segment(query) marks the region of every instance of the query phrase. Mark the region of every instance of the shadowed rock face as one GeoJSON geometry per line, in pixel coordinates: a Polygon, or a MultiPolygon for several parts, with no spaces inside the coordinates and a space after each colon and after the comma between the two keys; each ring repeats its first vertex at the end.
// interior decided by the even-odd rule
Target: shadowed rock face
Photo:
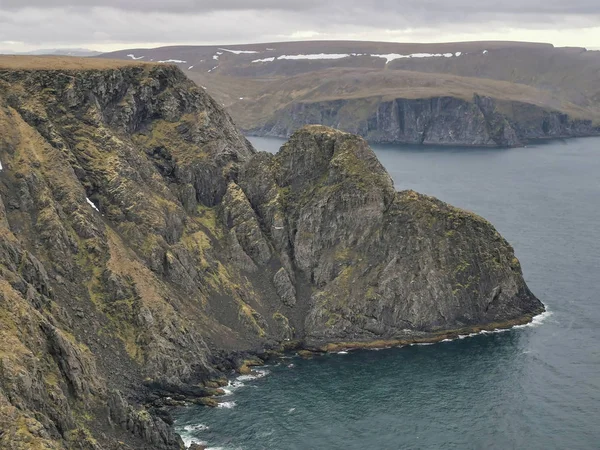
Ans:
{"type": "MultiPolygon", "coordinates": [[[[524,284],[519,263],[510,246],[487,221],[473,214],[411,191],[395,192],[391,179],[363,139],[323,127],[307,127],[296,133],[277,155],[266,162],[273,178],[252,176],[259,170],[250,163],[240,177],[242,187],[246,185],[252,204],[279,206],[258,207],[258,214],[266,229],[278,229],[277,217],[283,217],[284,236],[277,240],[297,272],[296,279],[305,279],[310,285],[310,297],[299,302],[308,306],[304,326],[307,341],[315,343],[349,340],[401,339],[438,331],[515,320],[541,311],[541,305],[524,284]]],[[[265,165],[265,157],[260,155],[256,157],[265,165]]]]}
{"type": "Polygon", "coordinates": [[[311,347],[340,342],[364,343],[376,340],[437,339],[443,331],[522,323],[544,309],[523,282],[520,266],[509,244],[482,218],[413,192],[395,192],[391,179],[363,139],[325,127],[307,127],[295,134],[276,156],[257,152],[236,130],[229,116],[177,69],[169,66],[137,65],[102,70],[86,68],[78,69],[0,70],[0,402],[0,446],[11,448],[124,448],[179,449],[184,445],[159,407],[189,401],[210,404],[216,379],[226,372],[258,363],[247,355],[278,347],[286,340],[298,340],[311,347]]]}
{"type": "Polygon", "coordinates": [[[475,95],[471,102],[454,96],[411,99],[398,98],[392,101],[354,99],[317,102],[295,103],[276,113],[263,125],[249,130],[252,135],[288,137],[303,126],[310,124],[321,124],[335,127],[357,134],[374,143],[399,143],[438,145],[484,146],[515,147],[524,145],[532,139],[563,138],[600,135],[600,127],[594,125],[591,120],[572,119],[566,114],[523,102],[500,100],[475,95]]]}

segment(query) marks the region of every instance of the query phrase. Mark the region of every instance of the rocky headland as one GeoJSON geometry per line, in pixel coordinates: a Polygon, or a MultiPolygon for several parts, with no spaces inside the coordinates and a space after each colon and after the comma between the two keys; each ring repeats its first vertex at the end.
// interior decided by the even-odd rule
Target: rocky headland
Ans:
{"type": "Polygon", "coordinates": [[[230,372],[247,373],[269,356],[294,348],[318,350],[439,340],[448,336],[528,322],[545,309],[527,287],[512,248],[487,221],[473,214],[411,191],[396,192],[391,179],[363,138],[321,126],[306,127],[295,133],[277,155],[256,152],[217,103],[174,66],[52,58],[0,58],[0,447],[12,449],[183,449],[166,408],[190,403],[214,405],[230,372]]]}

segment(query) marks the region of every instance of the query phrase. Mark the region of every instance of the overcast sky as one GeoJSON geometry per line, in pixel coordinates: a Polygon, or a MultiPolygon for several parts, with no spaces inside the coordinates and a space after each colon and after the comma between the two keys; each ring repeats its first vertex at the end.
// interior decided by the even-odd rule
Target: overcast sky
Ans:
{"type": "Polygon", "coordinates": [[[84,47],[101,51],[108,51],[124,48],[180,44],[224,44],[316,39],[348,39],[408,42],[437,42],[471,40],[521,40],[547,42],[560,46],[600,47],[600,0],[331,0],[0,0],[0,50],[25,51],[41,48],[84,47]]]}

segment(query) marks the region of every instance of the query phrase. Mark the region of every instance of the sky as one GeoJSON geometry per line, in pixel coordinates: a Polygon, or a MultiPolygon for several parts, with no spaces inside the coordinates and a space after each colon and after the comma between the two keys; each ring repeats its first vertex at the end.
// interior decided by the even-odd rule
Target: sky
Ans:
{"type": "Polygon", "coordinates": [[[78,47],[101,51],[169,45],[235,44],[300,40],[360,40],[406,42],[439,42],[481,40],[513,40],[547,42],[560,46],[600,47],[600,0],[325,0],[0,0],[0,51],[29,51],[41,48],[63,48],[78,47]]]}

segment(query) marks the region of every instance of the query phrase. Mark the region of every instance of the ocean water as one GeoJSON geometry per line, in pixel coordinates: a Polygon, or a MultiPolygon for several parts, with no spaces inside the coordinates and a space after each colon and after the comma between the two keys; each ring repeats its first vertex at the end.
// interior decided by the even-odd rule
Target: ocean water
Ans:
{"type": "MultiPolygon", "coordinates": [[[[545,142],[518,149],[429,148],[405,146],[373,146],[376,153],[393,178],[398,189],[414,189],[475,212],[489,219],[514,247],[529,286],[550,311],[532,324],[506,332],[480,335],[438,344],[327,355],[309,360],[291,357],[260,369],[260,377],[239,377],[233,380],[221,408],[190,407],[177,412],[177,427],[186,441],[205,442],[211,448],[255,450],[262,449],[363,449],[600,449],[600,138],[545,142]]],[[[257,149],[275,152],[284,141],[276,139],[250,138],[257,149]]]]}

